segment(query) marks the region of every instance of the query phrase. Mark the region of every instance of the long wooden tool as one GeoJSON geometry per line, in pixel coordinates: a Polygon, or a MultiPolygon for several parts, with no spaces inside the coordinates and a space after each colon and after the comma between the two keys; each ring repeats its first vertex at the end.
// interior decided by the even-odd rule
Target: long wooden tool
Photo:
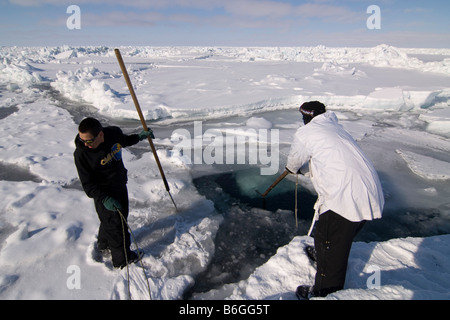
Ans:
{"type": "Polygon", "coordinates": [[[264,198],[281,182],[289,173],[288,169],[287,171],[286,169],[283,174],[261,195],[264,198]]]}
{"type": "MultiPolygon", "coordinates": [[[[143,127],[145,131],[149,130],[146,123],[143,115],[136,95],[123,60],[119,49],[115,49],[115,53],[123,74],[128,87],[135,105],[137,111],[143,127]]],[[[163,170],[155,147],[152,139],[149,135],[148,140],[150,144],[152,152],[154,156],[160,172],[163,181],[166,189],[177,211],[178,209],[173,198],[171,194],[169,185],[166,178],[163,170]]]]}

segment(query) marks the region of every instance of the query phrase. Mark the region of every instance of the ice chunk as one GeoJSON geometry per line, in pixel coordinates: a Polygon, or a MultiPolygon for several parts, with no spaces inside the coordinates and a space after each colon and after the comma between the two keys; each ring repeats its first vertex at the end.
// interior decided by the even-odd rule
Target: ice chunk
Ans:
{"type": "Polygon", "coordinates": [[[438,160],[431,157],[420,155],[409,151],[399,150],[395,150],[405,161],[410,169],[416,174],[426,179],[437,180],[446,180],[450,179],[450,163],[448,162],[438,160]]]}
{"type": "Polygon", "coordinates": [[[272,127],[272,123],[264,118],[262,117],[251,117],[251,118],[247,120],[246,125],[249,127],[257,129],[271,129],[272,127]]]}

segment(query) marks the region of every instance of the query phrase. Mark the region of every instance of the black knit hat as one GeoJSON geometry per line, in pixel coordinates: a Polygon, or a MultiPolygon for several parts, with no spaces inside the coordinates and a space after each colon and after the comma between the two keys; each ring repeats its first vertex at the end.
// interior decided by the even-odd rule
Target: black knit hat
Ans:
{"type": "Polygon", "coordinates": [[[326,112],[326,108],[325,105],[318,101],[314,101],[310,102],[307,102],[303,104],[300,108],[300,113],[302,113],[304,122],[306,124],[308,123],[315,117],[326,112]]]}
{"type": "Polygon", "coordinates": [[[82,133],[89,133],[96,137],[103,129],[102,125],[101,124],[97,119],[92,118],[88,117],[90,118],[85,118],[80,124],[78,130],[82,133]]]}

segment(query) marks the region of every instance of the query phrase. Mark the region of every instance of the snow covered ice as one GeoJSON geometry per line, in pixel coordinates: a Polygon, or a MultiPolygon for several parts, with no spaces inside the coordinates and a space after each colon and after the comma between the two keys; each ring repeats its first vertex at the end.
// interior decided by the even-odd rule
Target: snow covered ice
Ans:
{"type": "MultiPolygon", "coordinates": [[[[320,100],[338,115],[340,122],[355,138],[374,163],[382,182],[386,199],[385,219],[367,226],[352,250],[345,289],[325,299],[450,299],[450,239],[450,49],[403,49],[381,45],[373,48],[332,48],[322,47],[276,48],[124,47],[120,49],[145,116],[156,135],[155,144],[179,212],[175,211],[162,182],[154,158],[145,142],[124,151],[124,161],[129,173],[130,225],[145,256],[143,260],[153,299],[179,300],[195,283],[200,274],[208,271],[220,245],[215,240],[226,217],[220,210],[224,203],[233,209],[233,217],[248,212],[261,215],[261,222],[270,228],[287,228],[285,221],[293,221],[293,208],[271,212],[256,208],[245,209],[224,194],[226,188],[217,184],[212,191],[224,197],[209,197],[196,187],[194,179],[234,172],[240,195],[249,197],[268,187],[278,175],[261,176],[258,171],[247,171],[264,165],[198,165],[175,148],[181,139],[195,140],[193,121],[202,121],[204,131],[235,134],[271,130],[279,130],[280,171],[284,167],[292,136],[301,122],[297,107],[304,101],[320,100]]],[[[111,270],[107,263],[96,263],[94,250],[98,221],[93,204],[80,188],[73,160],[74,142],[78,123],[85,116],[94,115],[107,124],[119,125],[128,133],[136,133],[141,129],[137,114],[114,54],[114,47],[0,47],[0,299],[128,299],[127,270],[111,270]]],[[[215,287],[205,292],[192,292],[192,299],[295,299],[295,286],[313,283],[315,271],[302,249],[314,239],[304,236],[311,221],[301,217],[300,230],[271,256],[260,255],[260,263],[241,272],[245,277],[222,283],[229,276],[215,268],[215,287]]],[[[130,267],[132,299],[148,299],[144,275],[137,264],[130,267]]],[[[312,190],[308,178],[300,177],[302,188],[312,190]]],[[[273,193],[293,192],[282,188],[273,193]]],[[[230,254],[229,260],[242,259],[230,254]]]]}

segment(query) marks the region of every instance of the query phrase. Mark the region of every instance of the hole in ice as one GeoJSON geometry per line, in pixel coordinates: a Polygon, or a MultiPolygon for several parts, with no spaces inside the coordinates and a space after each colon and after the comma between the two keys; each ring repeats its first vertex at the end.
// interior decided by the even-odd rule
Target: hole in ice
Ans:
{"type": "Polygon", "coordinates": [[[8,164],[1,162],[0,163],[0,180],[9,181],[17,181],[15,182],[24,181],[41,182],[42,180],[37,176],[30,172],[29,170],[19,166],[12,164],[8,164]]]}
{"type": "Polygon", "coordinates": [[[11,106],[13,107],[6,107],[0,108],[0,119],[2,119],[6,118],[10,115],[18,111],[19,109],[15,106],[11,106]]]}
{"type": "Polygon", "coordinates": [[[312,208],[316,199],[310,192],[299,186],[298,229],[296,228],[294,211],[295,201],[295,183],[287,179],[281,182],[267,197],[265,202],[256,191],[264,192],[267,187],[271,185],[278,176],[260,176],[259,170],[251,169],[230,173],[207,176],[195,179],[194,183],[201,194],[214,202],[217,210],[225,217],[217,233],[215,241],[216,250],[213,258],[207,269],[197,277],[195,285],[184,297],[189,298],[194,292],[205,292],[228,283],[232,283],[245,279],[259,266],[265,263],[269,258],[275,254],[278,248],[287,244],[297,235],[305,235],[309,228],[314,213],[312,208]]]}

